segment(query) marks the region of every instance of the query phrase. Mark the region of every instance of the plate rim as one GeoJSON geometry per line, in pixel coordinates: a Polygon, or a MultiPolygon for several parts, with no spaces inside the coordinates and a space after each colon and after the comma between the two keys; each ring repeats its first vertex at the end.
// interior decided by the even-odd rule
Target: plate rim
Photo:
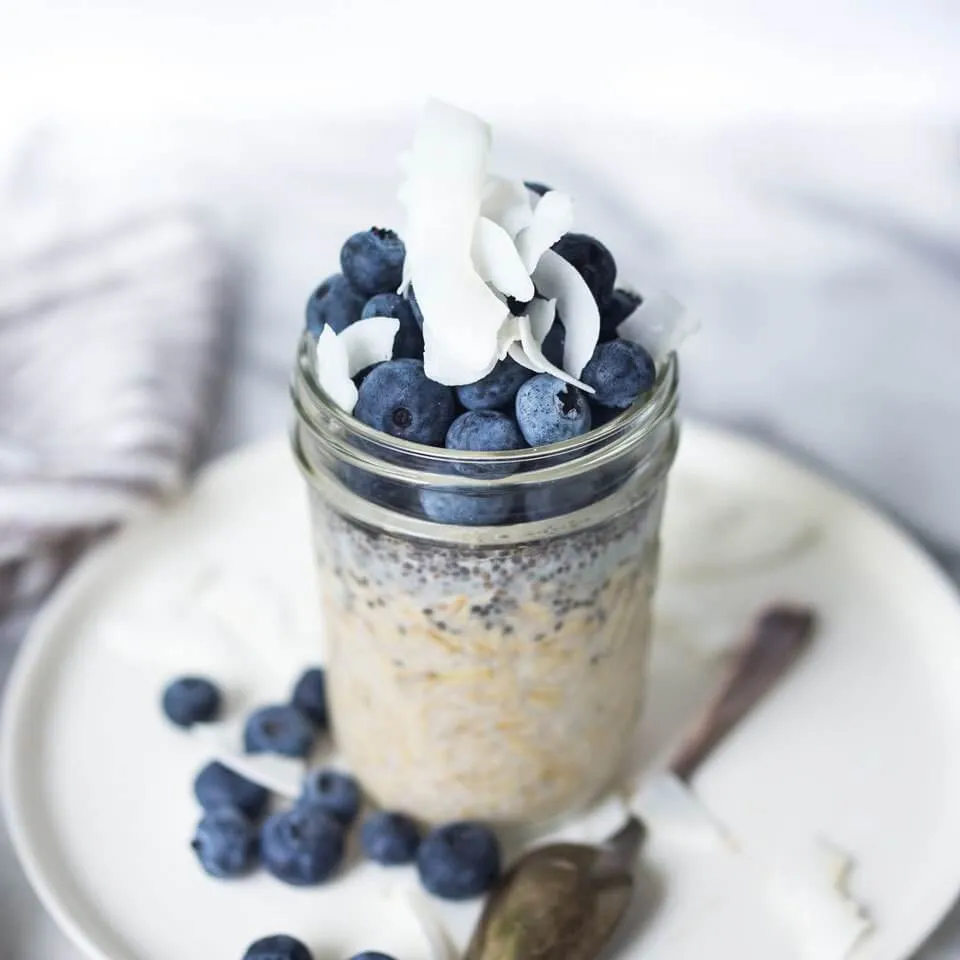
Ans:
{"type": "MultiPolygon", "coordinates": [[[[204,465],[184,493],[172,501],[155,505],[97,545],[70,570],[35,615],[17,651],[4,688],[0,712],[0,807],[15,856],[30,886],[46,912],[76,949],[92,960],[117,960],[89,932],[61,896],[31,835],[30,818],[20,798],[26,781],[16,760],[22,738],[20,727],[27,712],[28,694],[62,622],[97,583],[119,550],[192,500],[225,477],[265,459],[287,444],[286,433],[271,435],[246,444],[204,465]]],[[[742,457],[765,459],[779,469],[788,469],[809,482],[836,495],[871,523],[883,527],[952,604],[960,623],[960,592],[947,573],[902,522],[836,479],[827,477],[789,453],[737,431],[696,420],[683,421],[680,443],[692,436],[703,442],[718,442],[742,457]]],[[[914,941],[907,945],[903,960],[922,947],[956,902],[960,886],[960,861],[954,882],[935,903],[929,900],[914,941]]]]}

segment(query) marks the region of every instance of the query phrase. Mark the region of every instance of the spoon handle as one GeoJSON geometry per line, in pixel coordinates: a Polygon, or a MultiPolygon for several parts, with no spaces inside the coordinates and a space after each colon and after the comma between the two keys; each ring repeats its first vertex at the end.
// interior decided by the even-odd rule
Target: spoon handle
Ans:
{"type": "Polygon", "coordinates": [[[774,605],[759,616],[746,640],[740,647],[727,673],[724,684],[681,747],[670,766],[671,772],[682,781],[689,782],[696,770],[731,730],[786,673],[810,644],[817,623],[814,611],[802,606],[774,605]]]}

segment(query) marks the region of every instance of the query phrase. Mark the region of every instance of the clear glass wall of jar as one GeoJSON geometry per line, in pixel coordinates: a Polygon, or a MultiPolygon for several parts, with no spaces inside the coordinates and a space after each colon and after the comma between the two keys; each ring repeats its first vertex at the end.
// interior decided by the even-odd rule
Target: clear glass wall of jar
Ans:
{"type": "Polygon", "coordinates": [[[677,448],[677,364],[669,357],[647,399],[584,436],[558,445],[494,454],[494,468],[477,477],[477,463],[491,464],[491,455],[419,446],[379,433],[348,416],[327,398],[313,376],[308,339],[299,350],[292,393],[296,412],[291,442],[307,482],[323,617],[329,702],[336,744],[375,801],[431,822],[469,817],[510,824],[547,820],[592,801],[615,779],[632,744],[643,706],[665,480],[677,448]],[[425,518],[423,508],[432,497],[467,506],[466,515],[501,521],[487,526],[441,524],[425,518]]]}

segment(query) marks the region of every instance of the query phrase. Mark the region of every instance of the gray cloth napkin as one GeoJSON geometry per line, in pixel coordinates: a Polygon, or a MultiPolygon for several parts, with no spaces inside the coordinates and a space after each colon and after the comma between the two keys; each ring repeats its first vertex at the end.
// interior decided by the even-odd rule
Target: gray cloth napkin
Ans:
{"type": "Polygon", "coordinates": [[[5,169],[0,184],[0,639],[18,634],[23,620],[65,569],[98,536],[178,490],[195,455],[215,394],[222,329],[224,257],[196,214],[181,204],[154,204],[131,193],[103,192],[102,184],[66,176],[51,158],[56,146],[46,142],[42,159],[34,146],[5,169]]]}

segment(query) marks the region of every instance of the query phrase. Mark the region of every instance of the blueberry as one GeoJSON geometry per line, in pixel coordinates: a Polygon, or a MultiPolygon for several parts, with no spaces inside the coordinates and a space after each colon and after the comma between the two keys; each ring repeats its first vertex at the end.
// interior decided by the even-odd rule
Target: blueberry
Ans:
{"type": "Polygon", "coordinates": [[[375,429],[406,440],[438,446],[442,445],[446,433],[456,414],[456,399],[452,389],[426,378],[422,361],[405,358],[389,361],[378,365],[361,384],[354,412],[355,417],[375,429]]]}
{"type": "Polygon", "coordinates": [[[419,327],[422,329],[424,321],[423,315],[416,297],[412,283],[406,288],[405,297],[410,304],[412,309],[414,318],[419,327]]]}
{"type": "Polygon", "coordinates": [[[306,310],[308,331],[318,337],[323,327],[329,325],[335,333],[339,333],[360,318],[366,298],[352,287],[342,274],[336,274],[324,281],[310,297],[306,310]]]}
{"type": "Polygon", "coordinates": [[[249,946],[243,957],[243,960],[313,960],[312,954],[302,942],[293,937],[286,935],[273,935],[258,940],[249,946]]]}
{"type": "Polygon", "coordinates": [[[516,396],[516,415],[519,428],[529,446],[539,446],[567,440],[587,432],[591,426],[591,414],[589,404],[580,390],[548,374],[539,374],[523,384],[516,396]]]}
{"type": "Polygon", "coordinates": [[[586,282],[598,304],[602,307],[612,297],[616,275],[616,264],[609,250],[599,241],[589,235],[576,233],[567,233],[553,246],[553,250],[559,254],[576,268],[586,282]]]}
{"type": "Polygon", "coordinates": [[[321,729],[326,729],[328,722],[325,677],[325,672],[322,667],[307,669],[296,682],[292,695],[291,704],[321,729]]]}
{"type": "Polygon", "coordinates": [[[305,779],[302,793],[297,802],[300,805],[321,810],[345,826],[352,824],[358,814],[362,800],[360,789],[357,781],[353,776],[328,769],[310,771],[305,779]]]}
{"type": "Polygon", "coordinates": [[[342,464],[339,469],[344,483],[357,495],[371,502],[397,512],[409,513],[414,497],[414,493],[398,482],[366,472],[348,464],[342,464]]]}
{"type": "Polygon", "coordinates": [[[286,756],[299,758],[307,756],[311,751],[315,737],[315,730],[307,717],[293,706],[287,705],[273,705],[258,709],[248,717],[244,731],[244,745],[247,753],[274,753],[286,756]]]}
{"type": "Polygon", "coordinates": [[[352,235],[341,248],[340,257],[341,269],[354,288],[368,298],[378,293],[395,292],[401,283],[405,252],[403,241],[393,230],[374,227],[369,230],[352,235]]]}
{"type": "Polygon", "coordinates": [[[526,188],[539,196],[543,196],[546,192],[551,192],[552,188],[542,183],[534,181],[524,181],[526,188]]]}
{"type": "Polygon", "coordinates": [[[460,492],[438,489],[422,489],[420,493],[420,504],[425,515],[434,522],[461,526],[492,526],[506,523],[514,511],[515,499],[511,493],[480,490],[468,492],[460,492]]]}
{"type": "Polygon", "coordinates": [[[625,289],[616,289],[600,311],[600,341],[604,342],[613,339],[617,336],[617,327],[634,312],[642,302],[641,296],[625,289]]]}
{"type": "Polygon", "coordinates": [[[561,321],[556,320],[541,344],[541,350],[545,358],[557,368],[563,369],[563,361],[565,342],[565,329],[561,321]]]}
{"type": "Polygon", "coordinates": [[[394,343],[393,358],[423,359],[424,343],[421,329],[422,323],[418,323],[414,316],[412,304],[408,299],[395,293],[382,293],[374,296],[365,305],[362,312],[362,318],[378,316],[396,318],[400,324],[394,343]]]}
{"type": "MultiPolygon", "coordinates": [[[[469,410],[455,419],[447,432],[445,444],[447,449],[462,451],[478,451],[491,452],[523,449],[526,445],[514,419],[496,410],[469,410]]],[[[457,464],[454,469],[465,475],[475,477],[503,477],[513,472],[515,468],[508,465],[480,464],[457,464]]]]}
{"type": "Polygon", "coordinates": [[[235,807],[219,807],[205,813],[197,827],[191,845],[202,867],[209,875],[220,878],[233,878],[247,873],[255,864],[258,842],[256,827],[235,807]]]}
{"type": "Polygon", "coordinates": [[[359,387],[369,374],[379,363],[375,363],[363,368],[356,374],[352,378],[355,387],[359,390],[359,387]]]}
{"type": "Polygon", "coordinates": [[[272,815],[264,824],[261,834],[261,855],[264,866],[272,875],[289,884],[301,886],[317,884],[329,878],[340,864],[344,851],[344,830],[339,822],[318,808],[296,805],[292,809],[272,815]]]}
{"type": "Polygon", "coordinates": [[[482,894],[492,886],[500,873],[500,853],[497,838],[489,828],[475,822],[455,822],[435,828],[423,841],[418,850],[417,865],[421,882],[428,891],[436,896],[451,900],[463,900],[482,894]]]}
{"type": "Polygon", "coordinates": [[[350,960],[395,960],[395,958],[391,956],[378,951],[364,951],[351,957],[350,960]]]}
{"type": "Polygon", "coordinates": [[[202,677],[181,677],[173,681],[165,688],[162,698],[162,709],[169,720],[178,726],[188,728],[196,723],[213,721],[219,713],[221,702],[221,695],[217,686],[211,681],[202,677]]]}
{"type": "Polygon", "coordinates": [[[591,505],[604,496],[604,480],[595,476],[578,476],[570,479],[553,481],[527,490],[524,496],[525,519],[529,522],[539,521],[564,515],[591,505]]]}
{"type": "Polygon", "coordinates": [[[266,788],[245,778],[216,760],[207,764],[196,777],[194,783],[194,793],[199,804],[207,811],[226,806],[235,807],[252,820],[258,819],[265,809],[269,799],[269,794],[266,788]]]}
{"type": "Polygon", "coordinates": [[[604,425],[616,417],[620,415],[623,411],[619,409],[602,405],[590,398],[591,417],[593,430],[604,425]]]}
{"type": "Polygon", "coordinates": [[[598,345],[582,372],[581,380],[596,390],[591,400],[604,406],[622,409],[629,407],[637,397],[652,389],[656,380],[656,370],[654,362],[649,353],[640,345],[621,339],[615,339],[598,345]]]}
{"type": "Polygon", "coordinates": [[[457,396],[463,406],[470,410],[496,409],[505,407],[512,403],[520,387],[533,376],[532,372],[508,357],[498,362],[490,373],[474,383],[457,387],[457,396]]]}
{"type": "Polygon", "coordinates": [[[416,822],[404,814],[384,811],[378,811],[367,818],[362,825],[360,833],[361,846],[366,857],[383,865],[399,865],[411,862],[415,859],[417,850],[420,844],[420,832],[416,822]]]}

